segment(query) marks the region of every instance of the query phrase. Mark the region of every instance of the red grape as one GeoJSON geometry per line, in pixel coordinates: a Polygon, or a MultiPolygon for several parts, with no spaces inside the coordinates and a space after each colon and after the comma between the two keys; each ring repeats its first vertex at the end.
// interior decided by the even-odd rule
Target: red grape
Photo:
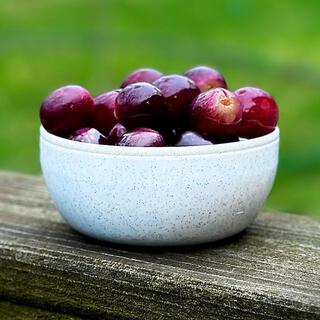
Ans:
{"type": "Polygon", "coordinates": [[[40,117],[43,127],[49,132],[56,135],[65,137],[77,129],[90,126],[92,125],[93,109],[94,102],[89,92],[85,89],[79,86],[73,85],[62,87],[54,91],[48,95],[42,104],[40,110],[40,117]]]}
{"type": "Polygon", "coordinates": [[[154,69],[148,68],[143,68],[136,70],[128,75],[121,85],[120,87],[123,88],[130,84],[139,82],[143,82],[152,83],[163,75],[162,73],[154,69]]]}
{"type": "Polygon", "coordinates": [[[163,138],[166,146],[172,146],[174,145],[178,142],[181,137],[181,132],[183,131],[179,128],[172,128],[166,127],[168,128],[160,128],[159,131],[163,138]]]}
{"type": "Polygon", "coordinates": [[[242,116],[242,106],[236,95],[226,89],[216,88],[202,93],[194,100],[190,109],[190,120],[193,129],[202,135],[214,140],[223,138],[226,139],[235,136],[242,116]]]}
{"type": "Polygon", "coordinates": [[[176,125],[184,121],[187,117],[188,108],[193,99],[199,94],[199,90],[193,81],[186,77],[179,75],[171,75],[167,76],[164,76],[160,78],[153,83],[157,88],[159,88],[166,100],[167,108],[166,115],[169,121],[176,125]]]}
{"type": "Polygon", "coordinates": [[[98,96],[94,100],[94,122],[93,120],[94,127],[104,134],[108,134],[110,130],[118,121],[116,118],[114,113],[115,109],[115,101],[120,91],[120,90],[109,91],[98,96]]]}
{"type": "Polygon", "coordinates": [[[182,134],[180,140],[174,145],[177,146],[191,146],[208,145],[212,145],[214,144],[210,141],[205,139],[199,134],[195,132],[191,131],[187,131],[182,134]]]}
{"type": "Polygon", "coordinates": [[[164,141],[160,133],[154,130],[147,128],[138,128],[136,129],[131,131],[131,132],[124,134],[121,140],[118,144],[119,146],[140,147],[160,147],[164,145],[164,141]]]}
{"type": "Polygon", "coordinates": [[[270,94],[266,92],[261,89],[253,87],[245,87],[239,89],[235,91],[235,94],[243,105],[243,114],[242,119],[239,130],[239,134],[241,137],[250,138],[258,137],[269,133],[273,131],[277,124],[279,116],[278,107],[274,99],[270,94]]]}
{"type": "Polygon", "coordinates": [[[210,90],[208,89],[217,88],[223,88],[227,89],[227,85],[223,75],[216,70],[212,68],[205,66],[197,66],[199,67],[194,67],[185,72],[184,75],[194,81],[197,86],[201,92],[204,92],[210,90]]]}
{"type": "Polygon", "coordinates": [[[143,82],[127,85],[119,94],[116,100],[115,114],[121,124],[129,128],[142,127],[154,127],[161,121],[165,111],[165,100],[159,89],[149,83],[143,82]]]}
{"type": "Polygon", "coordinates": [[[72,135],[70,135],[69,139],[72,140],[80,142],[95,144],[107,144],[107,140],[105,136],[103,135],[97,130],[93,128],[82,128],[84,129],[79,129],[75,131],[72,135]]]}
{"type": "Polygon", "coordinates": [[[122,139],[123,135],[127,133],[127,129],[124,126],[119,123],[118,123],[110,130],[107,140],[108,138],[108,144],[113,145],[115,145],[122,139]]]}

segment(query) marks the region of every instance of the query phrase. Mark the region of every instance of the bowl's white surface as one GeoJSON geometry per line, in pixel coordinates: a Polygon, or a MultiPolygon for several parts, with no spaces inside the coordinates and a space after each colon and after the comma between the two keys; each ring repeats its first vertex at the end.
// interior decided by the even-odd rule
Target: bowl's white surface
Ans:
{"type": "Polygon", "coordinates": [[[235,234],[246,228],[254,219],[260,210],[271,189],[275,176],[278,161],[279,129],[265,136],[245,141],[210,146],[184,147],[140,148],[93,145],[67,140],[50,134],[42,127],[40,133],[40,157],[43,174],[50,194],[57,208],[68,223],[76,230],[92,237],[113,242],[137,245],[174,245],[197,244],[221,239],[235,234]]]}

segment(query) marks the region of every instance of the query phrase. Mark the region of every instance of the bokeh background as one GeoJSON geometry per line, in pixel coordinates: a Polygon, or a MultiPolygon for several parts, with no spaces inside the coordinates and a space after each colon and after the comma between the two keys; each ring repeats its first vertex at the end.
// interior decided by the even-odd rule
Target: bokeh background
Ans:
{"type": "Polygon", "coordinates": [[[166,73],[180,73],[194,65],[205,64],[215,67],[224,74],[231,89],[249,85],[261,87],[273,94],[280,107],[281,149],[279,170],[275,186],[266,206],[271,209],[308,214],[320,215],[320,1],[278,0],[261,1],[245,0],[205,1],[165,0],[158,1],[144,0],[128,1],[68,0],[0,0],[0,170],[11,170],[40,175],[38,155],[39,106],[44,97],[55,88],[68,84],[79,84],[89,89],[94,95],[117,87],[126,74],[136,68],[143,66],[154,67],[166,73]]]}

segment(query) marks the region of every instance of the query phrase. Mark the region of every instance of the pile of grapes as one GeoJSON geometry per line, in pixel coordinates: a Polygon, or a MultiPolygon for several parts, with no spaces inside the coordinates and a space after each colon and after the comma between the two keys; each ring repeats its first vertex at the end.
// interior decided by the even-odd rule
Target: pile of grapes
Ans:
{"type": "Polygon", "coordinates": [[[118,89],[103,93],[94,99],[86,89],[79,86],[73,85],[62,87],[49,94],[41,105],[40,112],[41,123],[48,132],[58,136],[81,142],[122,146],[141,147],[184,146],[208,145],[238,141],[242,138],[249,139],[265,135],[273,131],[277,125],[278,117],[278,107],[272,96],[261,89],[253,87],[244,87],[232,92],[228,90],[227,84],[222,74],[212,68],[204,66],[200,66],[189,69],[182,75],[164,75],[155,69],[145,68],[137,70],[129,74],[118,89]]]}

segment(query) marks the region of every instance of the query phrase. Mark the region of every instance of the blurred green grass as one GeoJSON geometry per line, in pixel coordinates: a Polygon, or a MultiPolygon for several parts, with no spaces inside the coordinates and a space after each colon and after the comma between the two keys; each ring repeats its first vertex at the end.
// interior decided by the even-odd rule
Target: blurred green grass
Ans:
{"type": "Polygon", "coordinates": [[[292,212],[320,215],[320,40],[320,3],[316,1],[255,1],[251,0],[207,1],[139,1],[31,0],[4,0],[0,4],[0,168],[31,173],[40,173],[38,158],[38,111],[41,101],[51,90],[66,84],[75,83],[85,86],[95,95],[101,92],[117,87],[126,73],[140,66],[152,66],[166,73],[179,73],[193,65],[206,64],[216,67],[224,73],[231,89],[246,85],[262,87],[274,95],[280,107],[281,149],[279,171],[273,191],[267,203],[268,208],[292,212]]]}

